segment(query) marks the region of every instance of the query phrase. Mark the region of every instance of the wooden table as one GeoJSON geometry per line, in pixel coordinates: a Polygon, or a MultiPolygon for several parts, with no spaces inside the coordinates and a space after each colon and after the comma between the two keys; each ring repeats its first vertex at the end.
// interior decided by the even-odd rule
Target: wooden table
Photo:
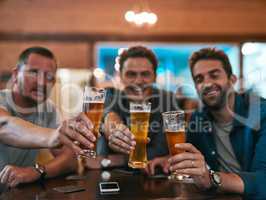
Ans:
{"type": "Polygon", "coordinates": [[[17,188],[9,190],[1,195],[0,199],[17,200],[59,200],[63,199],[68,200],[78,200],[82,199],[87,200],[92,200],[96,199],[103,200],[112,200],[117,199],[126,200],[130,199],[141,200],[148,199],[167,200],[174,199],[178,200],[182,199],[203,199],[236,200],[240,200],[242,196],[234,195],[214,194],[201,192],[192,184],[183,184],[165,179],[158,179],[146,177],[140,174],[128,174],[120,171],[114,170],[111,171],[111,177],[109,181],[115,181],[119,182],[120,190],[120,194],[106,195],[101,195],[99,191],[98,184],[102,181],[101,176],[102,171],[94,170],[86,172],[86,177],[82,180],[66,180],[66,177],[60,177],[48,180],[45,181],[45,189],[36,183],[28,184],[20,186],[17,188]],[[57,192],[52,189],[55,187],[62,186],[71,184],[83,186],[87,189],[84,191],[66,194],[57,192]]]}

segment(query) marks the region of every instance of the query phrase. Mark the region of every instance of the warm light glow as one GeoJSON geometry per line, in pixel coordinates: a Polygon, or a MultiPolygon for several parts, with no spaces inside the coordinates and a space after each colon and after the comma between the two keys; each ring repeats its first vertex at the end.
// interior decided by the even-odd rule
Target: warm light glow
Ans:
{"type": "Polygon", "coordinates": [[[257,47],[255,43],[248,42],[250,43],[246,43],[243,45],[241,50],[243,55],[250,55],[256,52],[257,51],[257,47]]]}
{"type": "Polygon", "coordinates": [[[133,22],[135,17],[135,15],[134,11],[127,11],[125,14],[125,19],[129,22],[133,22]]]}
{"type": "Polygon", "coordinates": [[[148,17],[150,24],[155,24],[156,23],[158,19],[156,14],[152,13],[151,12],[148,16],[148,17]]]}
{"type": "Polygon", "coordinates": [[[153,25],[157,22],[158,18],[156,14],[152,12],[147,12],[145,11],[137,13],[133,11],[127,11],[125,14],[125,19],[130,23],[132,23],[136,25],[136,26],[153,25]]]}
{"type": "Polygon", "coordinates": [[[105,76],[105,74],[104,70],[100,68],[96,68],[95,70],[94,68],[93,74],[96,78],[100,80],[104,80],[105,76]]]}

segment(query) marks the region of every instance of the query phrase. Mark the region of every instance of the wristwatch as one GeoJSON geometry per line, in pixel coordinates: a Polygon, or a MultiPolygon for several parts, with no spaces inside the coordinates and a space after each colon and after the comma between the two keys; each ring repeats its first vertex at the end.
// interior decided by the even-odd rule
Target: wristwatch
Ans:
{"type": "Polygon", "coordinates": [[[101,164],[102,168],[106,168],[110,166],[111,162],[111,160],[106,158],[105,158],[101,160],[101,164]]]}
{"type": "Polygon", "coordinates": [[[39,181],[40,179],[41,181],[45,179],[45,177],[47,174],[45,170],[45,167],[37,163],[36,163],[34,167],[34,168],[40,175],[39,181]]]}
{"type": "Polygon", "coordinates": [[[211,189],[218,189],[221,185],[222,184],[221,177],[219,173],[214,171],[210,169],[209,172],[209,174],[211,182],[211,189]]]}

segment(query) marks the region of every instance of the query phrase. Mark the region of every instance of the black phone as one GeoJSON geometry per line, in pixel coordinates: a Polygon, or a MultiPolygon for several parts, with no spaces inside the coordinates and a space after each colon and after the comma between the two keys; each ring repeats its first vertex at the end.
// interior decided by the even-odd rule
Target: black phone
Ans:
{"type": "Polygon", "coordinates": [[[70,193],[83,191],[86,189],[82,186],[72,185],[65,185],[67,186],[63,186],[52,188],[56,191],[62,193],[70,193]]]}
{"type": "Polygon", "coordinates": [[[120,189],[118,182],[100,182],[99,185],[100,191],[102,194],[109,193],[117,193],[121,190],[120,189]]]}

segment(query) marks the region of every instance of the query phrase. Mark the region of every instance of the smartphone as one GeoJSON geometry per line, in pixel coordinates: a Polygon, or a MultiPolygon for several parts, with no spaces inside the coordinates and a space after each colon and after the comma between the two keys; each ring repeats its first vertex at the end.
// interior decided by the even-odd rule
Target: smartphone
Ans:
{"type": "Polygon", "coordinates": [[[104,194],[107,193],[118,193],[120,190],[118,183],[119,182],[100,182],[99,184],[100,192],[104,194]]]}
{"type": "Polygon", "coordinates": [[[52,188],[56,191],[62,193],[70,193],[84,191],[85,189],[84,187],[75,185],[65,185],[67,186],[63,186],[52,188]]]}

